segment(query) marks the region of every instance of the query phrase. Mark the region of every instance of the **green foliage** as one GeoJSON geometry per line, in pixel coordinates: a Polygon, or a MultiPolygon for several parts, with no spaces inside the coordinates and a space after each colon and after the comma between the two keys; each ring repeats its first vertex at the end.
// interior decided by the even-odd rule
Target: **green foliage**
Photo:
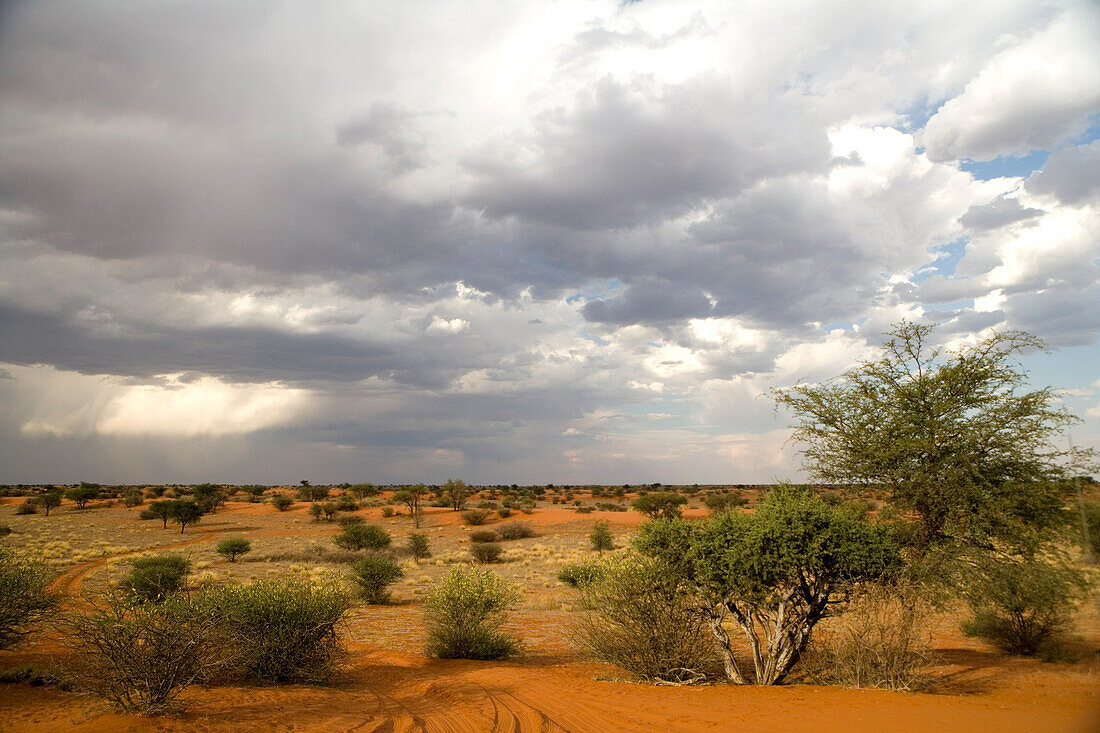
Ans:
{"type": "Polygon", "coordinates": [[[190,500],[179,499],[172,502],[171,515],[175,522],[179,524],[181,528],[181,535],[185,530],[186,526],[193,525],[200,522],[203,514],[203,509],[197,502],[190,500]]]}
{"type": "Polygon", "coordinates": [[[355,499],[351,495],[344,494],[337,498],[335,503],[338,511],[347,512],[355,512],[359,507],[355,499]]]}
{"type": "Polygon", "coordinates": [[[589,536],[590,543],[593,549],[601,553],[614,549],[614,541],[607,521],[598,521],[593,525],[593,530],[589,536]]]}
{"type": "Polygon", "coordinates": [[[598,580],[603,570],[603,564],[596,562],[582,562],[563,566],[557,576],[558,580],[575,588],[582,588],[598,580]]]}
{"type": "Polygon", "coordinates": [[[73,616],[66,621],[69,652],[65,670],[78,688],[97,694],[128,712],[155,714],[170,710],[175,699],[186,687],[215,677],[233,664],[233,647],[223,620],[203,598],[176,595],[159,604],[142,603],[131,596],[110,595],[90,612],[73,616]]]}
{"type": "Polygon", "coordinates": [[[455,567],[432,586],[425,604],[425,619],[428,635],[427,655],[435,657],[489,660],[503,659],[516,655],[519,643],[503,631],[508,612],[519,602],[519,592],[491,571],[470,567],[455,567]]]}
{"type": "Polygon", "coordinates": [[[131,508],[140,505],[144,502],[144,492],[139,488],[132,488],[125,491],[123,495],[123,502],[126,507],[131,508]]]}
{"type": "Polygon", "coordinates": [[[291,580],[258,580],[246,585],[224,587],[216,591],[215,604],[240,646],[241,669],[252,680],[260,683],[307,682],[323,682],[331,678],[342,655],[342,648],[335,630],[350,607],[350,600],[338,586],[291,580]]]}
{"type": "Polygon", "coordinates": [[[466,524],[472,526],[479,526],[484,524],[487,520],[491,512],[480,509],[472,509],[467,511],[463,512],[462,517],[466,524]]]}
{"type": "Polygon", "coordinates": [[[1087,550],[1091,551],[1093,561],[1100,560],[1100,503],[1092,503],[1084,505],[1085,524],[1084,533],[1087,538],[1087,550]]]}
{"type": "Polygon", "coordinates": [[[79,486],[66,492],[66,497],[76,503],[79,509],[85,509],[88,503],[100,497],[101,491],[99,484],[89,484],[82,482],[79,486]]]}
{"type": "Polygon", "coordinates": [[[824,481],[885,486],[895,507],[916,516],[918,530],[911,535],[919,553],[934,545],[954,542],[989,547],[990,538],[1013,539],[1033,530],[1051,527],[1064,521],[1057,480],[1063,473],[1059,463],[1066,453],[1054,445],[1065,426],[1076,420],[1060,406],[1061,395],[1052,388],[1030,391],[1026,374],[1014,359],[1016,354],[1043,344],[1024,332],[997,333],[971,346],[945,352],[930,345],[933,327],[902,321],[888,335],[880,360],[866,362],[823,385],[805,384],[772,392],[778,404],[788,407],[796,416],[795,435],[803,444],[807,466],[824,481]]]}
{"type": "Polygon", "coordinates": [[[739,683],[747,681],[738,668],[719,621],[729,612],[750,642],[757,684],[778,684],[783,680],[807,646],[814,626],[829,613],[835,597],[848,584],[877,579],[894,571],[901,565],[896,540],[890,528],[867,523],[850,511],[828,507],[820,498],[806,490],[782,485],[770,491],[752,514],[722,513],[695,526],[682,520],[666,520],[644,524],[635,545],[646,554],[661,558],[672,571],[690,581],[713,621],[712,630],[721,643],[728,677],[739,683]],[[762,645],[756,627],[764,625],[769,645],[762,645]]]}
{"type": "Polygon", "coordinates": [[[465,482],[457,479],[450,479],[442,486],[442,492],[448,499],[452,508],[456,511],[463,509],[471,492],[465,482]]]}
{"type": "Polygon", "coordinates": [[[362,483],[359,484],[350,485],[349,490],[360,500],[379,494],[379,489],[371,483],[362,483]]]}
{"type": "Polygon", "coordinates": [[[342,532],[333,538],[334,544],[343,549],[354,550],[380,550],[389,546],[391,542],[391,535],[383,528],[377,525],[357,524],[351,524],[346,526],[342,532]]]}
{"type": "Polygon", "coordinates": [[[406,547],[418,565],[421,559],[431,557],[429,542],[426,535],[417,533],[411,533],[408,537],[406,547]]]}
{"type": "Polygon", "coordinates": [[[385,587],[404,577],[404,572],[398,564],[390,558],[374,555],[370,555],[352,563],[352,580],[359,585],[363,599],[369,604],[385,604],[389,598],[389,594],[385,587]]]}
{"type": "Polygon", "coordinates": [[[59,507],[62,502],[62,494],[58,491],[47,491],[37,498],[38,505],[45,509],[46,516],[49,516],[51,509],[59,507]]]}
{"type": "Polygon", "coordinates": [[[645,680],[683,682],[700,680],[720,666],[713,639],[688,583],[656,558],[630,554],[607,558],[588,582],[580,583],[582,613],[574,618],[570,637],[588,656],[620,667],[645,680]]]}
{"type": "Polygon", "coordinates": [[[28,498],[18,505],[13,513],[18,516],[37,514],[37,508],[38,504],[36,498],[28,498]]]}
{"type": "Polygon", "coordinates": [[[151,502],[145,511],[148,512],[150,517],[155,517],[161,519],[165,530],[168,522],[173,516],[175,500],[164,499],[151,502]]]}
{"type": "Polygon", "coordinates": [[[160,602],[181,589],[191,566],[190,562],[181,556],[170,554],[163,554],[136,558],[132,563],[130,573],[120,584],[121,588],[126,591],[140,602],[160,602]]]}
{"type": "Polygon", "coordinates": [[[27,634],[33,625],[49,617],[57,608],[59,599],[48,590],[50,576],[44,564],[17,554],[13,549],[0,546],[0,650],[13,645],[27,634]]]}
{"type": "Polygon", "coordinates": [[[306,483],[297,490],[302,501],[315,502],[321,502],[328,498],[330,490],[327,486],[313,486],[306,483]]]}
{"type": "Polygon", "coordinates": [[[395,509],[391,506],[383,506],[381,509],[381,513],[384,518],[388,518],[393,517],[395,513],[395,509]]]}
{"type": "Polygon", "coordinates": [[[293,499],[290,497],[283,494],[276,494],[271,497],[271,504],[280,512],[286,511],[293,503],[293,499]]]}
{"type": "Polygon", "coordinates": [[[632,505],[635,510],[653,519],[666,518],[675,518],[681,515],[681,507],[687,503],[687,498],[674,493],[662,492],[648,493],[635,500],[632,505]]]}
{"type": "Polygon", "coordinates": [[[238,557],[251,551],[252,547],[250,541],[242,537],[234,537],[224,539],[218,542],[216,546],[216,552],[224,557],[230,562],[235,562],[238,557]]]}
{"type": "Polygon", "coordinates": [[[218,486],[214,484],[207,483],[196,485],[193,489],[192,496],[194,501],[200,510],[200,514],[213,513],[225,503],[226,497],[225,492],[218,486]]]}
{"type": "Polygon", "coordinates": [[[503,553],[503,548],[500,544],[493,542],[476,542],[470,545],[470,551],[472,556],[476,562],[484,564],[494,563],[500,560],[503,553]]]}
{"type": "Polygon", "coordinates": [[[703,501],[707,508],[714,514],[730,511],[748,504],[748,500],[739,493],[735,492],[729,493],[720,493],[708,494],[703,497],[703,501]]]}
{"type": "Polygon", "coordinates": [[[964,633],[984,640],[1009,653],[1030,656],[1043,652],[1068,629],[1074,610],[1088,589],[1088,582],[1082,572],[1069,566],[1064,559],[1053,559],[1027,553],[1020,556],[991,556],[983,559],[971,571],[965,593],[972,617],[961,625],[964,633]]]}
{"type": "Polygon", "coordinates": [[[241,488],[247,496],[249,503],[260,503],[266,490],[266,486],[256,485],[247,485],[241,488]]]}

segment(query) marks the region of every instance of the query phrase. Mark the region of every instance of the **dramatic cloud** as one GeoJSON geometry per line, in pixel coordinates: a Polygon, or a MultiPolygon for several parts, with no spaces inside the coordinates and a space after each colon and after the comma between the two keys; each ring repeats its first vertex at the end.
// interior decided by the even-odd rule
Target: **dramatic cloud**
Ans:
{"type": "Polygon", "coordinates": [[[1090,417],[1073,436],[1078,445],[1100,444],[1093,389],[1100,307],[1100,127],[1100,9],[1086,0],[1007,0],[945,5],[578,0],[547,7],[531,3],[232,2],[177,0],[139,5],[108,2],[6,3],[0,11],[0,457],[6,470],[0,480],[438,481],[453,476],[485,482],[764,481],[798,476],[800,461],[765,393],[773,386],[828,378],[873,353],[881,332],[902,317],[940,322],[942,339],[966,339],[992,328],[1026,328],[1055,348],[1036,376],[1072,390],[1066,406],[1090,417]]]}

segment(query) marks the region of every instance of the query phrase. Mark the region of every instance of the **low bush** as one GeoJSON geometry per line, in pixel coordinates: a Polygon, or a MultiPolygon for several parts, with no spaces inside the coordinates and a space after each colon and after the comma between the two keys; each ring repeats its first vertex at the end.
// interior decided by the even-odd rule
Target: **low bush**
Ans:
{"type": "Polygon", "coordinates": [[[847,610],[812,647],[808,669],[810,677],[814,682],[836,684],[859,688],[877,688],[895,690],[927,689],[931,681],[925,670],[933,662],[930,623],[933,608],[912,588],[870,583],[857,592],[847,610]]]}
{"type": "Polygon", "coordinates": [[[374,555],[370,555],[354,562],[352,566],[352,580],[359,586],[363,599],[369,604],[385,604],[390,597],[386,587],[404,577],[404,572],[396,562],[388,558],[374,555]]]}
{"type": "Polygon", "coordinates": [[[575,588],[582,588],[598,580],[602,571],[602,565],[597,562],[581,562],[583,563],[572,564],[564,566],[559,572],[557,576],[558,580],[575,588]]]}
{"type": "Polygon", "coordinates": [[[481,542],[470,545],[470,552],[476,562],[484,564],[493,563],[499,561],[503,553],[503,548],[500,544],[492,542],[481,542]]]}
{"type": "Polygon", "coordinates": [[[530,523],[519,520],[511,520],[498,525],[495,529],[502,539],[507,540],[513,540],[534,537],[536,533],[530,523]]]}
{"type": "Polygon", "coordinates": [[[344,514],[346,515],[339,516],[336,521],[342,527],[346,527],[355,524],[365,524],[365,519],[361,516],[353,514],[344,514]]]}
{"type": "Polygon", "coordinates": [[[47,618],[55,612],[59,603],[59,598],[48,590],[50,575],[44,564],[18,554],[11,548],[0,547],[0,649],[8,648],[24,637],[35,624],[47,618]]]}
{"type": "Polygon", "coordinates": [[[381,509],[381,513],[384,518],[389,518],[395,516],[395,511],[394,507],[390,506],[383,506],[381,509]]]}
{"type": "Polygon", "coordinates": [[[33,498],[26,500],[17,506],[14,512],[15,515],[28,515],[37,514],[37,503],[33,498]]]}
{"type": "Polygon", "coordinates": [[[962,624],[963,633],[985,640],[1007,653],[1031,656],[1046,652],[1068,628],[1074,611],[1089,585],[1083,573],[1063,562],[1033,555],[1019,557],[1003,557],[989,558],[978,564],[968,583],[966,598],[973,616],[962,624]]]}
{"type": "Polygon", "coordinates": [[[190,569],[190,562],[179,555],[163,554],[136,558],[132,563],[129,575],[119,585],[140,602],[160,602],[180,590],[190,569]]]}
{"type": "Polygon", "coordinates": [[[621,667],[641,679],[681,683],[703,680],[721,668],[713,636],[692,595],[677,579],[677,575],[659,560],[634,554],[607,559],[594,581],[580,585],[582,613],[574,617],[570,632],[571,639],[589,657],[621,667]]]}
{"type": "Polygon", "coordinates": [[[380,550],[389,546],[391,542],[391,535],[383,528],[377,525],[357,524],[350,524],[345,526],[344,531],[333,538],[334,543],[340,548],[350,550],[380,550]]]}
{"type": "Polygon", "coordinates": [[[11,528],[7,525],[0,525],[0,537],[6,536],[11,534],[12,532],[11,528]]]}
{"type": "Polygon", "coordinates": [[[253,681],[267,684],[293,681],[306,683],[323,682],[331,679],[343,657],[343,649],[337,635],[337,627],[351,606],[345,591],[333,584],[316,584],[294,580],[257,580],[249,584],[221,588],[216,591],[215,604],[240,646],[239,669],[253,681]]]}
{"type": "Polygon", "coordinates": [[[594,525],[589,537],[592,548],[602,554],[605,551],[609,551],[614,549],[614,541],[607,521],[598,521],[594,525]]]}
{"type": "Polygon", "coordinates": [[[344,494],[337,498],[335,503],[337,510],[344,512],[354,512],[359,508],[358,504],[354,497],[344,494]]]}
{"type": "Polygon", "coordinates": [[[506,659],[518,653],[520,644],[503,630],[509,613],[519,601],[519,592],[491,571],[470,567],[456,567],[432,586],[425,604],[425,619],[428,636],[427,654],[434,657],[486,660],[506,659]]]}
{"type": "Polygon", "coordinates": [[[493,529],[481,529],[471,532],[469,536],[472,543],[478,543],[497,542],[501,540],[501,535],[493,529]]]}
{"type": "Polygon", "coordinates": [[[411,533],[408,537],[406,547],[410,554],[418,564],[421,559],[431,557],[431,553],[427,536],[423,534],[415,533],[411,533]]]}
{"type": "Polygon", "coordinates": [[[127,489],[123,494],[123,502],[126,507],[131,508],[143,504],[144,500],[144,493],[140,488],[127,489]]]}
{"type": "Polygon", "coordinates": [[[290,497],[283,494],[276,494],[271,497],[271,503],[279,512],[286,511],[293,503],[293,499],[290,497]]]}
{"type": "Polygon", "coordinates": [[[76,688],[97,694],[128,712],[155,714],[170,710],[174,700],[187,686],[215,678],[233,665],[236,647],[223,620],[204,597],[173,596],[158,604],[143,603],[129,595],[111,594],[90,612],[72,616],[64,623],[69,651],[65,672],[76,688]]]}
{"type": "Polygon", "coordinates": [[[484,524],[487,520],[490,514],[488,510],[472,509],[462,513],[462,517],[466,524],[472,526],[479,526],[484,524]]]}
{"type": "Polygon", "coordinates": [[[238,557],[251,551],[252,547],[250,541],[241,537],[225,538],[216,544],[216,552],[224,557],[230,562],[235,562],[238,557]]]}

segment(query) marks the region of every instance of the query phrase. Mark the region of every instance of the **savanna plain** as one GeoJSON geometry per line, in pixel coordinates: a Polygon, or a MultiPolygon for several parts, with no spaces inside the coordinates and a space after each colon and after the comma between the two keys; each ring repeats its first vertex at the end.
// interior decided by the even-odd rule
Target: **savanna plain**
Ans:
{"type": "MultiPolygon", "coordinates": [[[[646,518],[631,506],[645,490],[679,493],[686,518],[709,516],[708,495],[738,495],[745,502],[731,511],[753,513],[767,487],[472,487],[459,511],[440,493],[425,492],[419,518],[395,496],[401,487],[380,487],[356,494],[350,487],[327,487],[329,513],[314,507],[298,486],[243,488],[217,487],[223,500],[193,525],[149,516],[152,502],[190,495],[191,487],[118,487],[80,507],[68,497],[49,512],[20,509],[41,487],[0,498],[0,525],[10,528],[0,544],[49,568],[49,589],[61,599],[60,617],[84,613],[125,580],[139,558],[169,553],[186,559],[185,591],[264,579],[291,579],[346,588],[352,600],[335,629],[341,654],[334,675],[323,683],[264,684],[214,681],[188,685],[160,715],[125,712],[62,681],[73,650],[62,625],[48,619],[0,655],[0,730],[53,732],[274,730],[281,731],[692,731],[715,730],[797,731],[1100,731],[1100,620],[1094,595],[1078,606],[1058,654],[1046,658],[1012,656],[959,631],[966,610],[957,603],[930,610],[922,625],[924,661],[908,690],[890,690],[824,682],[814,671],[813,656],[841,634],[850,613],[826,618],[817,628],[805,658],[779,686],[733,685],[719,678],[643,681],[620,667],[593,659],[577,641],[577,619],[583,615],[578,590],[561,578],[563,569],[586,565],[602,556],[592,536],[597,523],[607,528],[613,555],[629,545],[646,518]],[[491,571],[517,592],[501,631],[519,643],[518,653],[501,662],[438,658],[427,653],[426,598],[450,571],[471,567],[491,571]],[[333,541],[353,525],[382,527],[392,540],[382,554],[401,568],[401,576],[387,585],[383,603],[366,603],[348,577],[354,562],[372,552],[333,541]],[[478,563],[471,550],[480,544],[500,545],[500,556],[478,563]],[[218,544],[228,539],[247,539],[248,550],[232,558],[218,544]],[[422,558],[410,553],[408,538],[415,533],[427,539],[422,558]],[[271,502],[276,494],[295,500],[282,510],[271,502]],[[489,543],[472,542],[473,534],[496,532],[489,543]],[[523,528],[510,539],[497,530],[506,525],[523,528]]],[[[742,637],[727,619],[734,652],[743,665],[751,666],[742,637]]],[[[852,500],[831,486],[814,488],[832,504],[852,500]]],[[[882,502],[862,498],[864,511],[877,512],[882,502]]]]}

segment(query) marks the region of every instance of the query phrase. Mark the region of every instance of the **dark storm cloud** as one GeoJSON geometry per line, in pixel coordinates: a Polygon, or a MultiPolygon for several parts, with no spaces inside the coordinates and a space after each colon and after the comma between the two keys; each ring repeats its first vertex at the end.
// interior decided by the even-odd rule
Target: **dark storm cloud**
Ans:
{"type": "Polygon", "coordinates": [[[367,143],[379,146],[389,158],[391,172],[402,173],[422,167],[426,161],[424,140],[414,126],[417,115],[401,109],[394,105],[379,102],[372,105],[366,113],[348,120],[337,127],[336,138],[339,145],[351,147],[367,143]]]}
{"type": "Polygon", "coordinates": [[[731,90],[714,79],[655,90],[643,85],[631,87],[606,77],[579,96],[575,111],[553,110],[537,117],[535,135],[517,148],[515,143],[499,143],[467,157],[463,164],[481,179],[463,201],[493,217],[513,217],[578,229],[594,229],[632,227],[677,216],[709,199],[734,194],[764,177],[802,171],[823,171],[828,164],[829,150],[825,135],[806,124],[799,111],[782,102],[765,100],[749,114],[731,90]]]}
{"type": "Polygon", "coordinates": [[[597,300],[587,303],[582,312],[588,321],[618,325],[628,325],[637,323],[660,324],[696,317],[703,317],[712,310],[712,306],[702,291],[682,284],[648,278],[632,282],[623,294],[604,300],[597,300]]]}

